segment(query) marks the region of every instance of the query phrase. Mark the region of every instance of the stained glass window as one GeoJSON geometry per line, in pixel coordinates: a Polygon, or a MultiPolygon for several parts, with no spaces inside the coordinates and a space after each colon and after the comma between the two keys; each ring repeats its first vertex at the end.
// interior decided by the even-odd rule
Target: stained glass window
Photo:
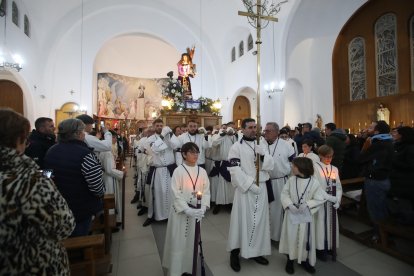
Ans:
{"type": "Polygon", "coordinates": [[[15,25],[19,26],[19,10],[16,3],[13,0],[12,7],[12,21],[15,25]]]}
{"type": "Polygon", "coordinates": [[[236,52],[235,47],[233,47],[231,53],[231,62],[234,62],[236,58],[236,52]]]}
{"type": "Polygon", "coordinates": [[[375,24],[375,35],[376,57],[376,74],[377,96],[383,96],[398,94],[398,79],[397,46],[396,15],[389,13],[380,17],[375,24]]]}
{"type": "Polygon", "coordinates": [[[249,52],[252,48],[253,50],[253,39],[251,33],[248,37],[248,50],[249,52]]]}
{"type": "Polygon", "coordinates": [[[244,52],[244,43],[242,40],[239,45],[239,57],[243,56],[244,52]]]}
{"type": "Polygon", "coordinates": [[[29,38],[30,36],[30,23],[28,18],[26,14],[24,17],[24,32],[29,38]]]}
{"type": "Polygon", "coordinates": [[[350,97],[351,101],[366,99],[367,97],[366,69],[365,43],[365,40],[361,37],[355,37],[350,43],[348,47],[348,53],[349,75],[350,97]]]}

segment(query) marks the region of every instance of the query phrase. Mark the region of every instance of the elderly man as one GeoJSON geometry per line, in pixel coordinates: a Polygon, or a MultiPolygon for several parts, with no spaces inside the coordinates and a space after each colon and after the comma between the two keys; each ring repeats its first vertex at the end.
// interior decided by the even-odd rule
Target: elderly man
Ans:
{"type": "Polygon", "coordinates": [[[263,265],[267,265],[269,261],[262,256],[271,254],[270,234],[269,223],[269,210],[268,199],[265,181],[269,180],[269,175],[268,171],[272,170],[274,166],[273,160],[262,145],[257,145],[256,140],[256,123],[254,119],[248,118],[242,121],[243,138],[231,146],[228,158],[230,164],[228,169],[231,175],[231,181],[235,189],[234,200],[231,215],[228,244],[226,249],[231,252],[230,261],[231,268],[235,271],[240,271],[240,265],[239,254],[245,258],[250,258],[263,265]],[[256,183],[256,165],[258,162],[260,166],[259,177],[259,183],[256,183]]]}
{"type": "Polygon", "coordinates": [[[53,170],[54,180],[58,189],[67,202],[75,217],[76,226],[71,236],[77,236],[88,235],[93,215],[102,210],[102,197],[105,191],[103,180],[103,173],[101,164],[94,153],[88,147],[84,141],[85,133],[84,134],[85,126],[81,120],[75,119],[68,119],[61,122],[58,127],[58,143],[49,149],[45,157],[45,166],[53,170]]]}
{"type": "Polygon", "coordinates": [[[279,125],[274,122],[267,123],[264,131],[265,139],[264,144],[267,149],[267,153],[273,158],[274,164],[273,169],[269,172],[270,178],[266,184],[269,199],[270,223],[271,240],[278,241],[280,240],[281,229],[283,221],[283,209],[281,201],[281,192],[290,174],[291,170],[290,163],[295,156],[294,148],[286,141],[278,138],[279,132],[279,125]]]}
{"type": "Polygon", "coordinates": [[[56,137],[54,132],[55,130],[53,119],[44,117],[39,117],[35,122],[35,128],[30,135],[28,139],[29,141],[29,145],[25,151],[25,155],[30,157],[38,164],[41,169],[45,169],[44,164],[44,158],[48,149],[55,144],[56,137]]]}

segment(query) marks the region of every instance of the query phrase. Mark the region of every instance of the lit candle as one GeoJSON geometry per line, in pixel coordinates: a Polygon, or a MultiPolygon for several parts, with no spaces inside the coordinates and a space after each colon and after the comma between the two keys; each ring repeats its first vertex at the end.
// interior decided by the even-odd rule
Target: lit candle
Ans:
{"type": "Polygon", "coordinates": [[[393,126],[395,127],[395,119],[393,122],[393,126]]]}
{"type": "Polygon", "coordinates": [[[364,124],[364,125],[366,129],[367,124],[366,121],[364,124]]]}
{"type": "Polygon", "coordinates": [[[352,133],[351,132],[351,129],[349,127],[348,129],[348,134],[352,133]]]}
{"type": "Polygon", "coordinates": [[[202,194],[199,190],[196,195],[197,196],[197,200],[200,200],[200,202],[202,198],[202,194]]]}

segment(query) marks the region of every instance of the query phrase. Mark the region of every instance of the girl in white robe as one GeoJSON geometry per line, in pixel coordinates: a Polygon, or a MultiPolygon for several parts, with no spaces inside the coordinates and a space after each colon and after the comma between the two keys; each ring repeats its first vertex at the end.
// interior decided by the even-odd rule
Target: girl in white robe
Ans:
{"type": "MultiPolygon", "coordinates": [[[[333,149],[327,145],[323,145],[318,150],[319,156],[321,161],[316,163],[315,164],[315,177],[319,182],[322,189],[326,192],[325,196],[327,200],[315,215],[316,235],[316,253],[319,260],[326,261],[327,259],[327,254],[332,252],[332,213],[337,211],[340,205],[342,194],[342,188],[338,170],[335,166],[331,165],[332,158],[334,153],[333,149]],[[336,186],[336,196],[332,196],[332,186],[335,179],[336,186]]],[[[336,243],[335,247],[339,248],[339,231],[338,216],[336,213],[336,243]]]]}
{"type": "Polygon", "coordinates": [[[279,252],[287,255],[288,259],[285,269],[287,273],[294,274],[293,260],[297,259],[298,263],[302,264],[307,272],[311,273],[315,272],[314,266],[316,261],[315,238],[313,215],[324,201],[324,193],[319,184],[313,176],[314,172],[313,163],[309,158],[299,157],[292,161],[292,172],[294,176],[290,177],[283,189],[281,195],[281,199],[282,205],[285,211],[279,248],[279,252]]]}
{"type": "Polygon", "coordinates": [[[183,145],[181,149],[184,162],[179,166],[175,170],[172,177],[171,184],[173,195],[173,208],[171,208],[167,227],[163,258],[163,266],[168,269],[168,275],[176,276],[180,276],[184,273],[191,275],[192,268],[195,230],[196,219],[201,220],[210,203],[210,197],[209,180],[206,171],[201,167],[197,165],[197,160],[199,152],[199,147],[194,143],[190,142],[183,145]],[[202,192],[201,209],[194,208],[197,204],[196,192],[202,192]]]}

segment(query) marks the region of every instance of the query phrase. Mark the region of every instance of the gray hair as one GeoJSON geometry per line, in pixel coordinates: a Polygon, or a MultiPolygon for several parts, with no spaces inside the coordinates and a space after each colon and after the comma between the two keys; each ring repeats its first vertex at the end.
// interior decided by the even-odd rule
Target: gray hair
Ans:
{"type": "Polygon", "coordinates": [[[81,136],[81,134],[84,130],[85,129],[85,125],[81,120],[77,119],[66,119],[59,124],[58,129],[58,136],[57,138],[58,142],[66,142],[70,140],[79,140],[81,136]]]}
{"type": "Polygon", "coordinates": [[[273,127],[278,134],[279,132],[279,125],[275,122],[269,122],[265,124],[268,125],[269,125],[273,127]]]}

